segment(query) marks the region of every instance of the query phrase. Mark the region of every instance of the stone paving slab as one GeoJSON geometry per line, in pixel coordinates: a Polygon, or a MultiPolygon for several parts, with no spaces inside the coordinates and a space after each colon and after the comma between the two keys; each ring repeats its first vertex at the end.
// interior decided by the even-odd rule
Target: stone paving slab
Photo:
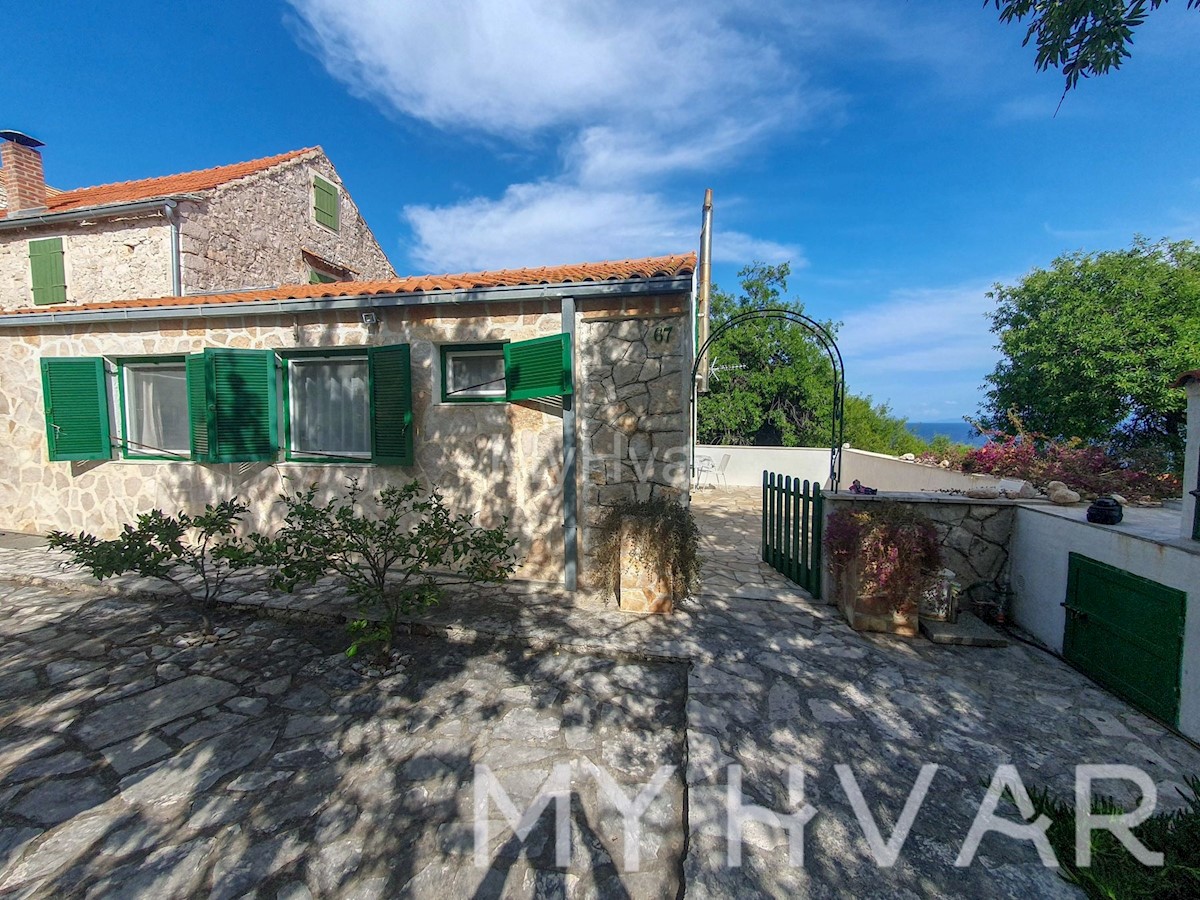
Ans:
{"type": "Polygon", "coordinates": [[[267,620],[237,611],[224,618],[225,638],[216,644],[192,645],[193,615],[179,604],[101,597],[80,604],[47,588],[0,586],[0,678],[8,686],[0,705],[0,897],[367,897],[526,896],[618,896],[636,882],[640,896],[676,896],[680,891],[684,842],[684,666],[640,663],[569,653],[531,653],[523,646],[486,639],[468,646],[426,636],[400,640],[401,663],[381,677],[365,677],[341,653],[346,640],[340,629],[267,620]],[[570,767],[570,867],[556,867],[550,817],[544,814],[523,846],[493,801],[486,866],[477,869],[473,858],[475,765],[487,765],[519,809],[526,809],[556,764],[570,767]],[[648,810],[638,846],[640,871],[631,877],[620,869],[626,843],[614,810],[589,779],[587,762],[603,768],[628,795],[666,764],[671,772],[648,810]]]}
{"type": "MultiPolygon", "coordinates": [[[[1075,765],[1089,763],[1133,764],[1150,774],[1162,805],[1178,804],[1183,777],[1200,771],[1200,750],[1041,651],[1019,644],[1003,648],[949,646],[853,633],[830,607],[813,600],[759,561],[757,491],[701,493],[696,504],[705,561],[704,588],[672,617],[636,617],[610,609],[580,609],[554,591],[478,590],[457,594],[411,623],[416,634],[446,640],[447,652],[472,656],[479,643],[498,639],[534,659],[601,658],[613,666],[579,674],[586,689],[607,691],[614,712],[593,712],[564,703],[559,734],[566,755],[589,746],[606,722],[620,735],[622,715],[652,711],[655,694],[639,676],[641,670],[676,661],[689,665],[683,702],[683,762],[686,852],[681,863],[687,896],[1076,896],[1076,892],[1040,863],[1031,845],[994,834],[985,838],[972,867],[953,865],[991,776],[1001,764],[1014,765],[1025,783],[1071,797],[1075,765]],[[789,766],[804,772],[805,799],[819,810],[805,831],[803,866],[789,865],[787,832],[753,822],[744,832],[742,866],[730,866],[727,821],[731,765],[740,766],[744,801],[784,814],[793,809],[788,789],[789,766]],[[837,766],[847,765],[886,840],[923,764],[939,766],[896,865],[877,866],[837,766]]],[[[577,875],[518,862],[504,875],[479,875],[445,857],[414,873],[410,891],[435,896],[585,896],[590,892],[577,875]]],[[[538,714],[541,693],[520,679],[503,683],[513,708],[494,725],[503,736],[525,735],[530,743],[518,751],[501,743],[482,749],[491,763],[510,757],[529,767],[542,762],[540,741],[554,730],[538,714]]],[[[64,604],[85,603],[64,590],[95,597],[95,585],[42,550],[0,551],[0,576],[54,585],[64,604]]],[[[260,610],[340,621],[350,607],[328,583],[295,598],[272,594],[250,575],[232,600],[260,610]]],[[[354,872],[364,890],[379,876],[361,864],[366,850],[344,833],[305,832],[317,842],[298,858],[325,871],[354,872]]],[[[320,736],[336,725],[338,713],[310,692],[299,692],[280,737],[303,742],[284,752],[321,753],[320,736]]],[[[173,854],[142,862],[153,871],[180,871],[186,887],[193,860],[221,830],[183,833],[173,854]]],[[[252,879],[293,845],[262,843],[291,833],[285,828],[244,836],[249,861],[233,869],[252,879]]],[[[651,777],[650,762],[667,751],[648,742],[642,755],[611,751],[605,737],[599,741],[601,761],[633,779],[651,777]]],[[[656,897],[666,881],[613,866],[609,890],[656,897]]],[[[64,755],[62,709],[45,709],[48,726],[29,747],[33,756],[64,755]]],[[[434,693],[405,708],[414,721],[452,723],[475,707],[444,709],[434,693]]],[[[243,827],[240,807],[225,795],[201,803],[207,826],[243,827]]],[[[414,771],[439,786],[427,799],[445,799],[464,788],[430,762],[418,762],[414,771]]],[[[1,838],[29,858],[29,824],[22,820],[1,838]]],[[[276,711],[281,671],[263,671],[256,697],[269,697],[276,711]]],[[[461,831],[439,827],[431,840],[446,853],[466,840],[461,831]]],[[[12,626],[18,638],[55,614],[35,609],[12,626]]],[[[300,777],[260,784],[252,772],[244,793],[283,791],[300,777]]],[[[65,682],[68,692],[94,690],[100,681],[95,669],[65,682]]],[[[340,881],[306,876],[312,894],[338,895],[340,881]]],[[[242,701],[225,701],[221,715],[254,715],[242,701]]],[[[396,735],[374,730],[364,744],[394,746],[396,735]]],[[[459,730],[447,745],[463,751],[480,746],[459,730]]],[[[160,725],[154,738],[173,748],[180,732],[160,725]]],[[[112,591],[150,590],[152,585],[116,582],[112,591]]],[[[546,852],[545,836],[530,838],[535,857],[546,852]]],[[[517,858],[513,842],[495,848],[502,858],[517,858]]],[[[1111,783],[1119,800],[1137,799],[1119,783],[1111,783]]],[[[21,677],[0,658],[0,679],[21,677]]],[[[0,782],[0,809],[14,799],[0,782]]],[[[160,747],[128,749],[154,759],[160,747]]],[[[337,685],[318,687],[337,704],[337,685]]],[[[222,717],[211,728],[240,728],[222,717]]],[[[202,713],[187,727],[205,727],[202,713]]],[[[998,814],[1016,818],[1007,802],[998,814]]]]}

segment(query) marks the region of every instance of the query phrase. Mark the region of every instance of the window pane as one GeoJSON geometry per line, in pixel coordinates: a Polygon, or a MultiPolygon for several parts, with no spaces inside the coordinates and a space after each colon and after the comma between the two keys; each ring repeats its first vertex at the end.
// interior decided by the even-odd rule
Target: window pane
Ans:
{"type": "Polygon", "coordinates": [[[300,454],[347,456],[370,456],[370,417],[367,362],[364,358],[338,360],[291,360],[289,364],[290,382],[291,451],[300,454]]]}
{"type": "Polygon", "coordinates": [[[446,392],[448,396],[458,398],[486,396],[503,396],[505,388],[504,359],[501,351],[454,351],[447,353],[447,379],[446,392]]]}
{"type": "Polygon", "coordinates": [[[187,390],[184,363],[132,365],[125,365],[125,434],[128,452],[133,455],[160,455],[166,453],[187,455],[190,449],[187,390]]]}

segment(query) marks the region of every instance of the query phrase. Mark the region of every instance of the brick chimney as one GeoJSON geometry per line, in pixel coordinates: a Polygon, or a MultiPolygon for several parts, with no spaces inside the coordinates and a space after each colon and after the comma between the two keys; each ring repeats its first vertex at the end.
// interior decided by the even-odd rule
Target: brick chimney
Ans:
{"type": "Polygon", "coordinates": [[[17,131],[0,131],[0,160],[7,193],[7,207],[9,216],[45,208],[47,195],[41,154],[37,148],[44,145],[39,141],[17,131]]]}

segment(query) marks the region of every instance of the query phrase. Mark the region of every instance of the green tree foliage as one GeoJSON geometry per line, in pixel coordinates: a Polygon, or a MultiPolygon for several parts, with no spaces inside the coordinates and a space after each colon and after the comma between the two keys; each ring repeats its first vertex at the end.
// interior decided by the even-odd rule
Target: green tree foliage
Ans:
{"type": "Polygon", "coordinates": [[[517,538],[509,533],[507,516],[495,528],[484,528],[469,514],[451,512],[437,488],[426,490],[417,481],[384,487],[375,495],[365,495],[357,480],[350,481],[344,494],[322,502],[316,485],[280,496],[286,511],[284,523],[271,539],[254,535],[256,560],[273,568],[272,586],[290,591],[330,574],[340,577],[359,603],[362,617],[350,626],[355,639],[348,654],[354,655],[362,645],[380,644],[387,654],[401,618],[436,601],[443,586],[504,583],[515,569],[517,538]]]}
{"type": "Polygon", "coordinates": [[[248,506],[236,498],[205,506],[204,512],[193,516],[181,511],[174,517],[158,509],[137,515],[136,524],[125,524],[118,538],[103,540],[85,532],[74,535],[54,530],[48,536],[49,547],[69,553],[73,563],[89,570],[97,580],[132,573],[169,582],[201,614],[204,634],[212,634],[212,613],[233,571],[247,563],[249,551],[246,542],[236,534],[248,506]]]}
{"type": "MultiPolygon", "coordinates": [[[[1056,68],[1061,70],[1065,78],[1064,93],[1074,88],[1080,78],[1101,75],[1118,68],[1130,54],[1129,47],[1133,39],[1133,31],[1143,23],[1149,11],[1158,9],[1167,0],[985,0],[985,6],[990,2],[999,10],[1001,22],[1028,22],[1024,45],[1034,42],[1037,49],[1036,66],[1039,71],[1056,68]]],[[[1200,0],[1187,0],[1188,9],[1200,7],[1200,0]]]]}
{"type": "Polygon", "coordinates": [[[1059,439],[1080,438],[1088,442],[1111,443],[1128,453],[1146,453],[1151,465],[1178,466],[1184,440],[1185,400],[1182,393],[1168,387],[1179,373],[1195,367],[1200,357],[1200,248],[1188,241],[1150,243],[1139,236],[1129,249],[1096,253],[1074,253],[1058,257],[1048,270],[1036,269],[1014,286],[997,285],[989,296],[997,302],[990,319],[1004,357],[987,380],[990,385],[981,414],[985,426],[1003,430],[1015,414],[1028,430],[1059,439]]]}
{"type": "MultiPolygon", "coordinates": [[[[833,367],[825,350],[807,328],[783,319],[752,319],[725,333],[710,349],[710,392],[698,401],[699,439],[701,443],[772,446],[829,446],[832,432],[833,367]]],[[[801,302],[785,298],[790,266],[755,263],[739,271],[742,291],[737,297],[714,288],[710,307],[713,330],[737,315],[753,309],[773,308],[804,312],[801,302]]],[[[921,452],[925,443],[908,433],[903,419],[892,416],[886,404],[872,404],[871,399],[849,395],[845,402],[845,439],[857,448],[889,453],[921,452]]],[[[824,328],[835,334],[837,324],[825,321],[824,328]]]]}
{"type": "Polygon", "coordinates": [[[847,395],[845,402],[844,413],[845,431],[844,440],[854,448],[895,455],[902,455],[908,453],[921,454],[929,451],[929,444],[908,429],[905,419],[895,416],[886,403],[874,404],[870,396],[847,395]]]}

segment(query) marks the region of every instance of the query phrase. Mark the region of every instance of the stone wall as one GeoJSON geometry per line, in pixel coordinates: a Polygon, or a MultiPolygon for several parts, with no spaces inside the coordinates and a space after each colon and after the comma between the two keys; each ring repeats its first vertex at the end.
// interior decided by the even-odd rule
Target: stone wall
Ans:
{"type": "Polygon", "coordinates": [[[0,232],[0,310],[33,307],[33,299],[28,244],[30,240],[59,237],[63,240],[68,303],[85,303],[123,298],[153,297],[171,295],[170,227],[160,213],[119,220],[99,220],[82,226],[77,223],[0,232]]]}
{"type": "Polygon", "coordinates": [[[396,274],[328,159],[322,154],[298,158],[207,192],[201,202],[180,204],[182,266],[184,293],[309,282],[309,267],[301,253],[303,249],[350,270],[354,280],[375,280],[391,278],[396,274]],[[339,187],[339,230],[335,232],[316,223],[313,214],[312,180],[314,173],[339,187]]]}
{"type": "MultiPolygon", "coordinates": [[[[641,313],[596,305],[584,308],[579,323],[579,415],[583,482],[581,492],[581,549],[584,571],[595,571],[595,557],[604,536],[599,527],[614,505],[659,497],[679,501],[689,489],[689,395],[685,388],[690,376],[687,307],[664,301],[641,313]]],[[[583,586],[595,592],[600,586],[593,579],[583,586]]]]}
{"type": "MultiPolygon", "coordinates": [[[[395,272],[328,159],[322,154],[312,154],[202,193],[200,200],[179,202],[181,273],[184,294],[309,282],[310,273],[302,249],[349,270],[357,281],[393,278],[395,272]],[[312,177],[314,173],[339,186],[340,228],[336,233],[316,223],[312,215],[312,177]]],[[[33,306],[28,244],[31,239],[63,237],[68,304],[166,296],[171,295],[171,228],[160,211],[113,219],[102,219],[0,232],[0,310],[33,306]]]]}
{"type": "MultiPolygon", "coordinates": [[[[826,515],[840,508],[872,505],[882,501],[892,501],[917,510],[931,519],[938,531],[945,567],[953,571],[962,591],[961,609],[981,608],[1002,609],[1009,590],[1009,545],[1018,503],[1007,500],[978,500],[952,495],[920,494],[897,494],[862,496],[841,492],[826,495],[826,515]]],[[[828,580],[822,596],[832,596],[828,580]]]]}
{"type": "MultiPolygon", "coordinates": [[[[335,489],[354,476],[369,490],[412,477],[441,488],[455,508],[479,512],[487,524],[509,515],[526,559],[520,577],[561,581],[563,570],[563,428],[561,411],[546,403],[440,403],[440,344],[524,339],[561,332],[563,323],[557,299],[478,305],[435,305],[380,309],[378,327],[364,327],[357,310],[285,316],[129,322],[0,330],[0,428],[6,453],[0,459],[0,508],[5,511],[4,527],[20,531],[87,530],[109,537],[138,513],[154,508],[191,510],[234,494],[252,502],[252,527],[269,530],[279,510],[273,501],[282,488],[317,482],[335,489]],[[151,461],[48,462],[39,361],[41,357],[191,353],[210,347],[286,349],[390,344],[410,343],[414,389],[415,465],[410,468],[288,462],[230,465],[151,461]]],[[[622,443],[619,458],[609,459],[612,446],[583,454],[580,516],[584,524],[597,521],[592,506],[661,491],[677,493],[687,488],[686,457],[676,472],[661,464],[665,450],[686,443],[680,404],[683,378],[677,332],[660,344],[653,343],[653,329],[670,318],[616,323],[597,320],[609,307],[584,305],[577,317],[576,381],[584,433],[602,408],[615,404],[605,415],[633,414],[633,424],[621,423],[637,457],[622,443]],[[653,449],[657,462],[634,468],[653,449]],[[602,478],[599,482],[583,480],[589,472],[602,478]]],[[[663,308],[654,297],[638,300],[652,310],[663,308]]],[[[586,555],[580,581],[588,578],[586,555]]]]}

